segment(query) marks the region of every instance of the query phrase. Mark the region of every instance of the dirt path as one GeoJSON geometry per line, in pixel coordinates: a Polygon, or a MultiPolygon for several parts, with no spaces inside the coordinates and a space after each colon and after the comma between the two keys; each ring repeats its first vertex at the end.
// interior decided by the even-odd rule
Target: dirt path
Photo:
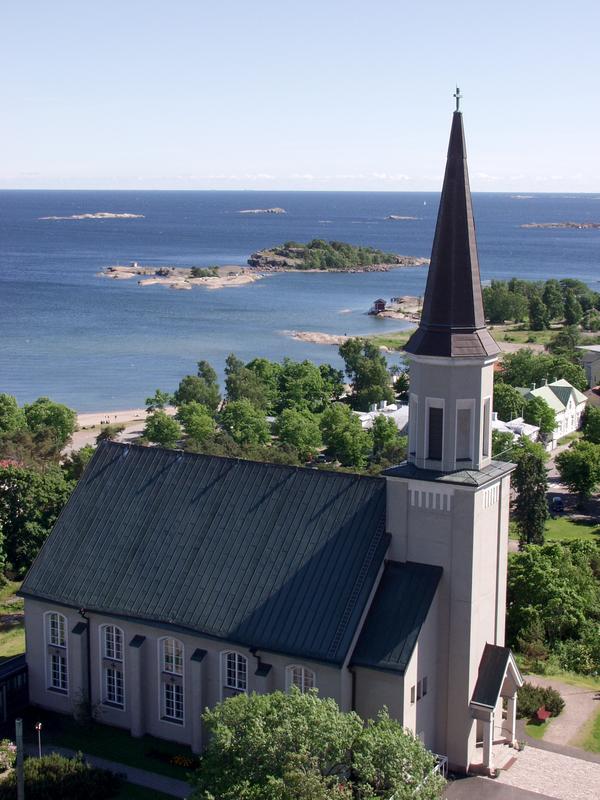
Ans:
{"type": "Polygon", "coordinates": [[[530,675],[526,679],[533,684],[544,687],[552,686],[561,694],[565,702],[565,707],[561,714],[550,722],[543,738],[544,741],[562,745],[574,745],[582,728],[588,721],[600,708],[600,691],[593,689],[589,689],[538,676],[530,675]]]}

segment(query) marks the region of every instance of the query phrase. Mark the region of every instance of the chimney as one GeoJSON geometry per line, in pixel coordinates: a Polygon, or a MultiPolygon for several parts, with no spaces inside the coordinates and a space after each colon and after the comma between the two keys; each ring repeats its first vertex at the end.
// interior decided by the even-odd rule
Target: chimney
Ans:
{"type": "Polygon", "coordinates": [[[492,422],[497,422],[498,420],[498,413],[497,411],[493,411],[492,414],[492,422]]]}
{"type": "Polygon", "coordinates": [[[381,400],[379,404],[379,408],[380,410],[384,410],[385,409],[387,405],[387,401],[385,400],[381,400]]]}
{"type": "Polygon", "coordinates": [[[535,382],[531,384],[531,389],[534,390],[536,389],[536,384],[535,382]]]}

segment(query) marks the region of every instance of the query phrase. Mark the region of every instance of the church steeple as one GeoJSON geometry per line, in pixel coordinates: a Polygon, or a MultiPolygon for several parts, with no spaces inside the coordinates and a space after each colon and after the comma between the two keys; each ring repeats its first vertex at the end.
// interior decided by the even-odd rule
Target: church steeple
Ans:
{"type": "MultiPolygon", "coordinates": [[[[445,357],[487,357],[499,354],[498,346],[485,326],[477,248],[466,157],[462,113],[456,109],[453,115],[446,167],[420,325],[407,344],[405,350],[415,355],[445,357]]],[[[457,108],[460,94],[457,88],[457,108]]]]}
{"type": "Polygon", "coordinates": [[[462,117],[459,107],[460,91],[456,92],[457,109],[453,115],[444,180],[420,324],[405,347],[410,364],[409,460],[418,468],[447,472],[463,469],[483,469],[491,462],[491,416],[493,385],[493,365],[499,352],[498,346],[485,326],[485,321],[475,231],[468,176],[462,117]]]}

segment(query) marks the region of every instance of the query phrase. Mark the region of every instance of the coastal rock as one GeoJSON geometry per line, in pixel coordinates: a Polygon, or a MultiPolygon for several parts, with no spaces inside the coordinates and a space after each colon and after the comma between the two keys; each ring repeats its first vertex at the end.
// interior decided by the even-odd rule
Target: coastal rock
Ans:
{"type": "Polygon", "coordinates": [[[237,213],[242,214],[253,214],[255,215],[260,214],[264,214],[281,215],[287,213],[285,209],[277,207],[272,208],[260,209],[249,209],[241,210],[237,213]]]}
{"type": "Polygon", "coordinates": [[[523,224],[519,227],[527,229],[600,229],[600,222],[583,222],[566,221],[562,222],[532,223],[523,224]]]}
{"type": "MultiPolygon", "coordinates": [[[[288,248],[289,255],[281,255],[273,250],[266,249],[253,253],[248,260],[248,265],[263,272],[273,272],[299,270],[306,271],[303,267],[302,251],[294,248],[288,248]]],[[[395,268],[419,267],[429,265],[429,259],[420,257],[395,255],[393,261],[377,264],[373,264],[345,269],[313,270],[317,271],[329,271],[354,273],[365,272],[385,272],[395,268]]]]}
{"type": "Polygon", "coordinates": [[[396,221],[400,221],[417,220],[418,218],[414,216],[408,216],[396,215],[392,214],[385,217],[386,220],[396,221]]]}
{"type": "Polygon", "coordinates": [[[76,214],[68,216],[48,216],[40,217],[39,220],[96,220],[119,219],[141,219],[146,217],[142,214],[103,212],[92,213],[76,214]]]}

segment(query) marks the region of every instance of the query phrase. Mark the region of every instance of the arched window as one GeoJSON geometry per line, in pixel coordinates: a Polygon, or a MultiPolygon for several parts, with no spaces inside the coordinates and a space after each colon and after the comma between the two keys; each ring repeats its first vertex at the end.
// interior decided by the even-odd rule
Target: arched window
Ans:
{"type": "Polygon", "coordinates": [[[64,693],[68,693],[67,624],[66,617],[58,612],[46,612],[45,616],[46,660],[47,684],[49,689],[64,693]]]}
{"type": "Polygon", "coordinates": [[[112,625],[103,625],[100,630],[101,634],[101,660],[102,682],[102,700],[103,704],[123,709],[124,703],[123,632],[119,627],[112,625]]]}
{"type": "Polygon", "coordinates": [[[314,671],[306,667],[296,665],[292,665],[287,667],[286,673],[287,677],[287,688],[296,687],[303,693],[311,689],[315,688],[316,684],[315,675],[314,671]]]}
{"type": "Polygon", "coordinates": [[[222,676],[223,692],[224,696],[230,696],[238,693],[247,691],[247,675],[248,671],[247,664],[247,658],[238,652],[232,651],[222,653],[222,676]]]}
{"type": "Polygon", "coordinates": [[[164,637],[160,642],[161,698],[161,718],[172,723],[183,724],[184,718],[184,644],[178,640],[170,637],[164,637]]]}

